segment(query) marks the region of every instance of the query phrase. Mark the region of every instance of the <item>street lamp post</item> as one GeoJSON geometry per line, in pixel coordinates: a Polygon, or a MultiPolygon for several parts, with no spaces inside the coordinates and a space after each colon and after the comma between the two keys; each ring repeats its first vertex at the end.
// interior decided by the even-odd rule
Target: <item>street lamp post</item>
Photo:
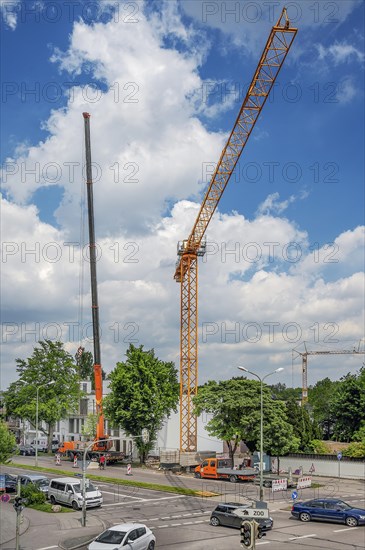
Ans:
{"type": "Polygon", "coordinates": [[[263,383],[266,378],[276,373],[280,372],[284,370],[284,368],[279,368],[261,378],[259,375],[249,370],[242,366],[238,366],[237,368],[254,376],[260,381],[260,495],[259,500],[263,501],[264,497],[263,482],[263,383]]]}
{"type": "Polygon", "coordinates": [[[35,456],[35,466],[38,467],[38,425],[39,405],[39,389],[42,387],[49,386],[55,384],[55,381],[50,381],[50,382],[42,384],[36,387],[36,435],[35,456]]]}

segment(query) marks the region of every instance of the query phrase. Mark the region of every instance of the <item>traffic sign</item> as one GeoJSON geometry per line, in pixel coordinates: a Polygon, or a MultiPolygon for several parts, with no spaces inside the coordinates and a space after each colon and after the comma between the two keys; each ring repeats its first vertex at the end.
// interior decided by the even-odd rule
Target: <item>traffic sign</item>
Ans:
{"type": "Polygon", "coordinates": [[[342,453],[340,452],[338,452],[337,455],[338,460],[341,460],[342,458],[342,453]]]}
{"type": "Polygon", "coordinates": [[[5,493],[1,495],[1,501],[7,503],[5,502],[9,502],[10,498],[10,495],[6,493],[5,493]]]}
{"type": "Polygon", "coordinates": [[[143,428],[142,431],[141,435],[142,437],[142,441],[145,445],[146,444],[149,442],[149,430],[147,428],[143,428]]]}
{"type": "Polygon", "coordinates": [[[298,493],[295,491],[293,491],[291,497],[292,495],[292,499],[295,500],[298,498],[298,493]]]}
{"type": "Polygon", "coordinates": [[[264,508],[236,508],[233,513],[239,517],[245,518],[269,518],[269,510],[264,508]]]}

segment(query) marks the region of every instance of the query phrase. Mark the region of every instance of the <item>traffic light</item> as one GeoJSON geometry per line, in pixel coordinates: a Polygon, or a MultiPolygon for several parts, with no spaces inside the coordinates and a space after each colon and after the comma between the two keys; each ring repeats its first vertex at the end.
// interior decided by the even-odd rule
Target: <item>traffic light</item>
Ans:
{"type": "Polygon", "coordinates": [[[242,546],[248,549],[251,549],[253,545],[253,524],[249,521],[246,520],[242,522],[241,527],[241,546],[242,546]]]}
{"type": "Polygon", "coordinates": [[[266,537],[266,533],[264,533],[264,529],[262,525],[256,521],[254,521],[255,527],[255,539],[262,539],[262,537],[266,537]]]}
{"type": "Polygon", "coordinates": [[[14,500],[14,502],[13,506],[16,511],[17,512],[21,512],[24,508],[25,502],[24,502],[22,497],[18,496],[16,496],[14,500]]]}

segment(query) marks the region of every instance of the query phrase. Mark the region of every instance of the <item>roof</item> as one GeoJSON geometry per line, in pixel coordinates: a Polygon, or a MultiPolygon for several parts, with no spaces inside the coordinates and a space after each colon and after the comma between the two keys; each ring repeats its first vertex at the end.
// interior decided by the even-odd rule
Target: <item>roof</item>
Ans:
{"type": "Polygon", "coordinates": [[[27,478],[33,481],[35,480],[48,479],[45,475],[31,474],[19,474],[19,477],[27,478]]]}
{"type": "Polygon", "coordinates": [[[116,525],[114,525],[108,528],[108,530],[117,531],[128,531],[132,529],[143,527],[147,527],[145,526],[147,525],[139,523],[135,523],[131,522],[132,523],[124,523],[116,525]]]}
{"type": "Polygon", "coordinates": [[[52,478],[49,482],[54,481],[66,483],[80,483],[81,479],[80,477],[59,477],[55,478],[52,478]]]}

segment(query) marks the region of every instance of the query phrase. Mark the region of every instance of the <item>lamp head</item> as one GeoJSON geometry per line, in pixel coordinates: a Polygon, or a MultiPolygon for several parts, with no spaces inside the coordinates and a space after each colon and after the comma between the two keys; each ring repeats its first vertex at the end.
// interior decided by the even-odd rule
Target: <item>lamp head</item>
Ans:
{"type": "Polygon", "coordinates": [[[246,368],[242,366],[241,366],[236,367],[240,370],[245,371],[243,372],[248,372],[248,368],[247,370],[246,368]]]}

